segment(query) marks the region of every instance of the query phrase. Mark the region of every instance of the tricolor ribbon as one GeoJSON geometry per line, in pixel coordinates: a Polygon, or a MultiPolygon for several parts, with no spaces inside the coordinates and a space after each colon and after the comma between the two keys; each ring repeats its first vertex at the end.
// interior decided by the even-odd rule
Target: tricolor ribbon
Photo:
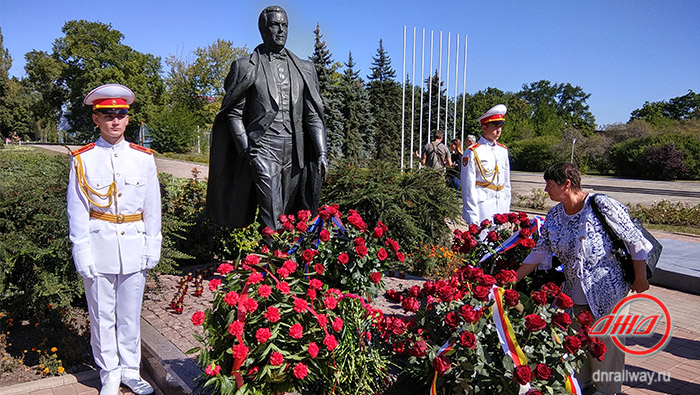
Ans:
{"type": "MultiPolygon", "coordinates": [[[[520,234],[520,231],[518,231],[513,233],[510,237],[493,250],[493,252],[489,252],[482,257],[479,262],[483,262],[493,256],[509,250],[519,244],[520,240],[523,238],[520,234]]],[[[527,238],[532,238],[533,233],[539,233],[541,226],[544,221],[544,217],[536,216],[530,219],[530,225],[528,229],[532,231],[530,236],[527,238]]]]}
{"type": "MultiPolygon", "coordinates": [[[[565,387],[568,392],[572,394],[579,395],[583,393],[580,387],[578,380],[575,378],[574,373],[567,364],[568,375],[565,378],[565,387]]],[[[552,332],[554,340],[558,344],[563,344],[561,339],[552,327],[552,332]]],[[[562,360],[566,360],[569,354],[565,354],[562,358],[562,360]]]]}
{"type": "Polygon", "coordinates": [[[491,308],[493,312],[493,317],[501,345],[505,354],[511,357],[516,367],[527,364],[527,359],[517,341],[511,324],[505,311],[503,301],[504,288],[493,286],[490,291],[489,298],[495,301],[491,308]]]}

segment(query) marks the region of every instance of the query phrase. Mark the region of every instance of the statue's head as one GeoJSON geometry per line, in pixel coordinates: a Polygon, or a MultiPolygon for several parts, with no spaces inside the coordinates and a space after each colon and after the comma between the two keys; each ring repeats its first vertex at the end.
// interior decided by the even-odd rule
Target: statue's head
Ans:
{"type": "Polygon", "coordinates": [[[288,29],[288,20],[286,12],[281,6],[268,6],[260,14],[258,23],[263,42],[269,50],[277,52],[284,48],[286,42],[288,29]]]}

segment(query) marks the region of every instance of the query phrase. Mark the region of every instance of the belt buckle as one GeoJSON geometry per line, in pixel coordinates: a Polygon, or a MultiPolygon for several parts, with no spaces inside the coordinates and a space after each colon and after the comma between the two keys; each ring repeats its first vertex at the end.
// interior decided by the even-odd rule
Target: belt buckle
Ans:
{"type": "Polygon", "coordinates": [[[124,222],[124,215],[120,213],[120,215],[119,213],[116,217],[117,224],[118,223],[120,224],[124,222]]]}

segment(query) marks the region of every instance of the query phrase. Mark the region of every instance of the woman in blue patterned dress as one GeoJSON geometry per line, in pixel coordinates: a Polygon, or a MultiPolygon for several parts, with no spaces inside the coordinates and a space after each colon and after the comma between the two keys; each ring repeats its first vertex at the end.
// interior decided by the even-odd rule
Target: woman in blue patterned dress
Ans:
{"type": "MultiPolygon", "coordinates": [[[[568,163],[561,163],[549,167],[544,174],[546,185],[545,190],[551,199],[559,203],[548,212],[536,246],[517,271],[519,280],[537,268],[544,269],[551,268],[552,255],[556,255],[564,267],[565,281],[561,289],[574,301],[574,314],[587,310],[591,312],[595,320],[609,314],[618,302],[624,298],[631,290],[640,293],[650,289],[646,276],[646,258],[651,246],[632,221],[624,205],[605,195],[590,196],[581,189],[581,174],[576,167],[568,163]],[[590,201],[593,197],[612,229],[624,242],[633,259],[636,277],[633,284],[625,282],[620,264],[611,253],[612,241],[591,208],[590,201]]],[[[621,391],[621,382],[599,380],[594,383],[593,378],[607,378],[622,377],[625,354],[614,345],[609,337],[603,337],[607,350],[603,362],[589,356],[577,376],[585,393],[603,394],[614,394],[621,391]],[[593,374],[597,371],[611,374],[593,374]]]]}

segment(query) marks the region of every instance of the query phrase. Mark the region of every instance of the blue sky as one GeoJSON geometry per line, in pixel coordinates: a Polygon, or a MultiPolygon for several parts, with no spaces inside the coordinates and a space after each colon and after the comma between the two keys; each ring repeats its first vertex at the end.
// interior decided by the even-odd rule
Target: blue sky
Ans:
{"type": "MultiPolygon", "coordinates": [[[[313,51],[313,30],[318,22],[328,47],[336,61],[346,61],[350,50],[362,76],[366,77],[381,38],[399,76],[402,71],[403,25],[407,30],[406,72],[411,76],[413,26],[417,30],[415,81],[420,84],[421,32],[425,28],[425,79],[428,75],[430,31],[435,32],[433,69],[437,68],[439,31],[443,32],[443,80],[445,76],[447,33],[451,33],[451,56],[450,97],[454,92],[455,35],[460,34],[460,57],[458,93],[462,92],[464,36],[468,35],[467,92],[472,93],[490,87],[516,92],[525,84],[544,79],[557,83],[572,83],[592,95],[587,102],[599,125],[628,121],[631,111],[642,106],[645,101],[661,101],[686,94],[689,88],[700,93],[700,2],[692,0],[582,1],[564,0],[462,1],[348,1],[284,0],[276,3],[288,10],[290,24],[288,47],[301,57],[308,57],[313,51]]],[[[24,76],[24,54],[32,49],[50,51],[55,39],[62,36],[61,29],[65,21],[79,19],[108,23],[125,35],[124,43],[136,50],[165,58],[170,55],[187,57],[198,47],[205,47],[219,38],[230,40],[237,46],[253,48],[261,41],[257,28],[257,16],[264,7],[276,2],[255,0],[140,1],[124,0],[112,3],[78,0],[0,0],[0,23],[5,45],[14,59],[10,74],[19,77],[24,76]]]]}

